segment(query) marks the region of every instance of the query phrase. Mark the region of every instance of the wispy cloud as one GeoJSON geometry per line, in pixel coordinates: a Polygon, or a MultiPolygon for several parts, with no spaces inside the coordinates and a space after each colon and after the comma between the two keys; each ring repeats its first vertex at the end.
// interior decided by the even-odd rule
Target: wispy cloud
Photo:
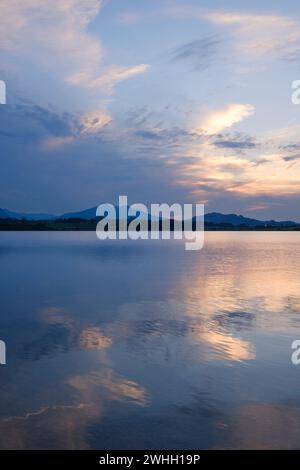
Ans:
{"type": "Polygon", "coordinates": [[[245,136],[236,135],[238,136],[232,136],[228,137],[222,136],[219,137],[213,142],[216,147],[223,148],[240,150],[247,149],[254,149],[256,148],[258,144],[257,143],[253,138],[248,136],[244,137],[245,136]]]}
{"type": "Polygon", "coordinates": [[[59,137],[51,136],[42,141],[41,146],[42,149],[47,151],[47,150],[51,151],[56,150],[61,147],[74,142],[75,138],[72,136],[63,137],[59,137]]]}
{"type": "Polygon", "coordinates": [[[294,51],[300,51],[300,33],[298,23],[293,19],[288,17],[264,14],[245,14],[226,12],[208,12],[202,16],[212,22],[230,29],[231,33],[235,36],[235,48],[241,52],[255,57],[272,58],[285,58],[296,52],[294,51]]]}
{"type": "Polygon", "coordinates": [[[93,134],[97,133],[106,126],[112,121],[112,117],[106,112],[100,111],[98,112],[94,112],[88,113],[82,116],[81,120],[81,124],[82,126],[80,132],[82,134],[93,134]]]}
{"type": "Polygon", "coordinates": [[[147,63],[134,66],[130,67],[112,66],[101,75],[97,77],[93,77],[85,73],[77,73],[69,77],[68,78],[68,82],[75,85],[83,85],[89,88],[99,88],[111,93],[115,85],[120,82],[128,79],[137,75],[145,73],[150,67],[147,63]]]}
{"type": "Polygon", "coordinates": [[[76,140],[82,137],[87,137],[98,136],[101,132],[107,125],[111,123],[112,118],[107,112],[101,111],[96,112],[91,112],[83,115],[79,117],[73,117],[73,125],[70,129],[70,135],[61,136],[53,135],[45,138],[42,142],[42,147],[43,149],[52,151],[58,148],[69,144],[73,144],[76,140]]]}
{"type": "Polygon", "coordinates": [[[214,34],[209,36],[184,44],[174,49],[171,53],[171,62],[184,61],[190,60],[195,66],[195,70],[202,70],[208,67],[215,58],[220,49],[220,46],[223,40],[219,35],[214,34]]]}
{"type": "Polygon", "coordinates": [[[223,131],[224,129],[232,127],[235,124],[252,115],[255,110],[253,106],[249,104],[232,103],[221,109],[210,111],[197,123],[196,130],[211,135],[219,133],[223,131]]]}
{"type": "Polygon", "coordinates": [[[247,61],[260,58],[269,59],[275,58],[287,60],[294,60],[300,56],[300,33],[299,24],[296,19],[288,16],[268,14],[258,14],[230,11],[207,9],[187,4],[183,6],[178,5],[167,9],[168,14],[177,18],[188,19],[197,19],[208,22],[222,28],[222,32],[232,39],[232,49],[239,53],[242,58],[247,61]]]}

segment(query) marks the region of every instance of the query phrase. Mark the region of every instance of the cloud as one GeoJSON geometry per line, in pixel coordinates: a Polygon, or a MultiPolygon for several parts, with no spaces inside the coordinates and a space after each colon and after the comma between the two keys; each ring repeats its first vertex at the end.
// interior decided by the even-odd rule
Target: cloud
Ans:
{"type": "Polygon", "coordinates": [[[168,9],[169,15],[179,18],[197,19],[209,22],[223,29],[223,34],[227,33],[228,37],[232,39],[232,48],[245,60],[269,59],[296,60],[300,55],[300,33],[298,21],[293,18],[287,16],[264,14],[243,13],[231,11],[226,11],[207,9],[187,5],[183,6],[172,7],[168,9]]]}
{"type": "Polygon", "coordinates": [[[184,168],[183,166],[178,174],[178,184],[182,178],[185,185],[189,181],[190,187],[194,186],[193,194],[202,196],[210,194],[215,198],[222,193],[224,197],[229,194],[250,199],[254,197],[270,196],[274,198],[287,196],[298,195],[300,190],[299,164],[292,168],[287,162],[283,161],[281,154],[266,154],[260,155],[258,159],[264,162],[260,165],[246,156],[230,155],[217,154],[211,151],[202,152],[199,149],[198,156],[194,156],[194,162],[189,161],[184,168]]]}
{"type": "Polygon", "coordinates": [[[99,39],[89,34],[86,27],[100,13],[102,0],[88,0],[84,2],[77,0],[25,0],[21,2],[17,0],[3,0],[0,4],[1,27],[0,34],[1,48],[15,54],[21,52],[27,60],[42,64],[46,67],[56,67],[56,73],[60,72],[59,64],[63,66],[62,71],[70,68],[77,72],[93,74],[97,72],[103,58],[103,48],[99,39]]]}
{"type": "Polygon", "coordinates": [[[208,112],[206,116],[200,120],[197,126],[197,131],[204,131],[206,134],[211,135],[216,134],[221,132],[225,129],[231,127],[235,124],[252,115],[255,109],[252,105],[248,104],[237,104],[230,104],[225,107],[221,109],[215,110],[208,112]]]}
{"type": "Polygon", "coordinates": [[[228,139],[220,138],[216,140],[213,142],[216,147],[231,149],[241,149],[239,150],[246,149],[252,149],[256,148],[258,144],[255,142],[253,138],[249,137],[244,137],[238,136],[234,138],[232,137],[228,139]]]}
{"type": "Polygon", "coordinates": [[[147,64],[141,64],[136,66],[128,67],[123,67],[115,65],[110,67],[106,72],[96,78],[94,78],[89,75],[85,73],[77,73],[67,78],[68,82],[74,85],[83,85],[89,88],[100,88],[105,90],[111,93],[115,85],[120,82],[128,79],[134,76],[145,73],[151,66],[147,64]]]}
{"type": "Polygon", "coordinates": [[[100,130],[106,126],[112,121],[112,117],[106,112],[101,111],[99,112],[93,112],[85,114],[81,119],[81,123],[82,127],[80,133],[83,134],[94,134],[99,132],[100,130]]]}
{"type": "MultiPolygon", "coordinates": [[[[89,32],[88,28],[90,24],[99,15],[102,5],[102,0],[24,0],[20,2],[16,0],[1,0],[0,5],[0,15],[1,19],[0,40],[2,52],[6,55],[2,61],[2,68],[19,75],[24,69],[24,61],[26,65],[27,73],[34,72],[38,75],[43,73],[47,80],[53,79],[87,88],[101,88],[110,91],[116,84],[133,76],[145,72],[150,66],[142,64],[129,67],[112,66],[105,72],[103,68],[104,47],[98,36],[89,32]]],[[[25,79],[30,84],[30,78],[25,79]]]]}
{"type": "Polygon", "coordinates": [[[269,209],[270,208],[270,204],[266,203],[257,203],[259,204],[254,204],[247,207],[247,211],[249,212],[264,211],[269,209]]]}
{"type": "Polygon", "coordinates": [[[195,63],[195,70],[203,69],[207,68],[215,57],[219,49],[220,44],[222,43],[222,39],[218,35],[214,34],[204,38],[187,43],[180,46],[174,49],[171,53],[171,62],[184,61],[190,60],[195,63]]]}
{"type": "Polygon", "coordinates": [[[292,152],[299,151],[300,151],[300,143],[295,143],[297,144],[292,144],[281,146],[280,148],[284,150],[292,152]]]}
{"type": "Polygon", "coordinates": [[[64,112],[60,113],[33,103],[27,102],[1,108],[0,120],[1,124],[0,129],[0,135],[4,138],[17,142],[29,143],[33,146],[40,141],[42,149],[52,151],[69,144],[75,143],[76,140],[91,137],[98,137],[103,131],[112,121],[112,117],[104,110],[93,112],[73,114],[64,112]]]}
{"type": "Polygon", "coordinates": [[[95,204],[97,200],[114,198],[116,186],[134,199],[142,196],[146,202],[158,197],[162,200],[200,200],[215,204],[214,209],[235,210],[243,204],[244,210],[252,206],[254,212],[259,210],[259,204],[267,198],[275,217],[277,209],[273,202],[285,200],[280,217],[284,217],[284,210],[300,192],[300,160],[288,161],[283,157],[297,155],[297,143],[290,144],[290,148],[279,148],[277,142],[271,145],[260,137],[259,144],[254,147],[256,140],[250,136],[228,132],[224,134],[196,134],[184,128],[151,126],[151,120],[146,123],[139,119],[139,127],[130,127],[131,121],[120,128],[117,123],[111,124],[109,115],[100,110],[96,113],[76,114],[59,114],[32,104],[18,106],[12,111],[9,106],[1,108],[1,131],[8,135],[1,138],[1,151],[4,169],[1,179],[1,197],[8,207],[19,208],[20,195],[11,193],[11,186],[26,194],[26,204],[39,211],[41,207],[35,201],[38,193],[43,199],[43,210],[52,210],[55,203],[57,212],[67,211],[71,208],[83,207],[95,204]],[[104,174],[105,178],[99,188],[99,176],[104,174]],[[56,192],[51,184],[55,179],[56,192]],[[7,173],[14,175],[8,180],[7,173]],[[65,206],[61,207],[62,198],[65,206]],[[23,177],[26,170],[27,179],[23,177]]]}
{"type": "Polygon", "coordinates": [[[42,142],[42,147],[44,150],[48,150],[52,151],[56,149],[65,145],[71,144],[81,137],[88,136],[96,136],[100,134],[104,127],[111,123],[112,118],[107,112],[100,111],[96,112],[92,112],[85,114],[80,117],[74,116],[73,119],[73,126],[69,130],[69,135],[63,136],[59,136],[51,135],[50,137],[46,137],[42,142]]]}
{"type": "Polygon", "coordinates": [[[286,161],[290,162],[291,161],[296,161],[300,159],[300,154],[296,154],[296,155],[283,156],[282,158],[286,161]]]}
{"type": "Polygon", "coordinates": [[[35,142],[47,136],[51,136],[58,139],[62,139],[74,135],[75,132],[78,132],[78,118],[69,113],[59,113],[36,104],[29,102],[25,103],[21,102],[12,106],[8,105],[0,109],[0,134],[16,142],[29,143],[35,144],[35,142]]]}
{"type": "Polygon", "coordinates": [[[279,147],[282,150],[290,154],[286,155],[285,155],[282,157],[284,161],[289,162],[293,162],[299,160],[300,160],[300,144],[298,143],[295,144],[283,145],[279,147]]]}
{"type": "Polygon", "coordinates": [[[73,143],[75,139],[73,136],[63,137],[57,137],[51,136],[42,141],[42,149],[52,151],[58,149],[58,148],[67,144],[73,143]]]}
{"type": "Polygon", "coordinates": [[[138,138],[140,138],[150,140],[159,140],[163,138],[162,133],[160,132],[155,132],[154,130],[150,130],[144,129],[146,130],[137,130],[135,134],[138,138]]]}
{"type": "Polygon", "coordinates": [[[240,52],[252,55],[255,57],[275,57],[284,58],[292,54],[297,50],[300,51],[300,35],[298,23],[293,19],[282,16],[232,13],[211,12],[204,15],[208,20],[219,25],[229,27],[236,39],[235,46],[240,52]]]}

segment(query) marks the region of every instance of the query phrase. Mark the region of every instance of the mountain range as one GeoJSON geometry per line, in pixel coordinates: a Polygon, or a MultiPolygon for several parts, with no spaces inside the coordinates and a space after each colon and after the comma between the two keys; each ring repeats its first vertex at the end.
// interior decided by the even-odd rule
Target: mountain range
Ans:
{"type": "Polygon", "coordinates": [[[13,219],[24,219],[24,218],[28,220],[52,220],[57,218],[58,217],[52,214],[42,213],[21,213],[12,211],[5,209],[0,208],[0,219],[6,218],[13,219]]]}
{"type": "MultiPolygon", "coordinates": [[[[290,226],[298,224],[293,221],[260,220],[246,217],[242,215],[232,214],[225,214],[214,212],[205,214],[205,222],[209,224],[230,224],[234,226],[246,225],[250,227],[263,226],[290,226]]],[[[21,213],[0,208],[0,219],[12,219],[43,220],[68,219],[76,218],[88,220],[96,218],[96,212],[97,206],[82,211],[65,213],[59,216],[57,215],[45,213],[21,213]]],[[[118,215],[118,207],[116,207],[116,212],[118,215]]]]}

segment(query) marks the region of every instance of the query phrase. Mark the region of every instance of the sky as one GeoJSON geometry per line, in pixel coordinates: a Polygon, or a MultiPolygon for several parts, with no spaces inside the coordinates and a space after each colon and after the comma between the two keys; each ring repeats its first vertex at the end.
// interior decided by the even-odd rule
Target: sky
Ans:
{"type": "Polygon", "coordinates": [[[242,2],[233,0],[22,0],[0,0],[0,79],[6,82],[6,105],[0,105],[0,207],[23,212],[49,212],[57,214],[85,209],[105,202],[117,203],[119,195],[127,195],[130,203],[204,203],[206,212],[236,213],[261,219],[300,220],[300,106],[292,103],[292,81],[300,79],[300,6],[297,0],[255,0],[242,2]]]}

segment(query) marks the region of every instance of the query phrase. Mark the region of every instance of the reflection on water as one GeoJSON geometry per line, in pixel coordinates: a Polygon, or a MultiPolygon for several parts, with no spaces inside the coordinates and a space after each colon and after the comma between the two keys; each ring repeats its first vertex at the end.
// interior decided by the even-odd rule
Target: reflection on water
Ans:
{"type": "Polygon", "coordinates": [[[291,341],[300,338],[300,233],[206,233],[205,249],[198,252],[186,252],[180,242],[99,242],[93,233],[2,233],[0,234],[1,288],[0,338],[7,343],[7,365],[0,367],[0,448],[70,449],[159,448],[299,448],[300,414],[300,369],[291,364],[291,341]]]}

